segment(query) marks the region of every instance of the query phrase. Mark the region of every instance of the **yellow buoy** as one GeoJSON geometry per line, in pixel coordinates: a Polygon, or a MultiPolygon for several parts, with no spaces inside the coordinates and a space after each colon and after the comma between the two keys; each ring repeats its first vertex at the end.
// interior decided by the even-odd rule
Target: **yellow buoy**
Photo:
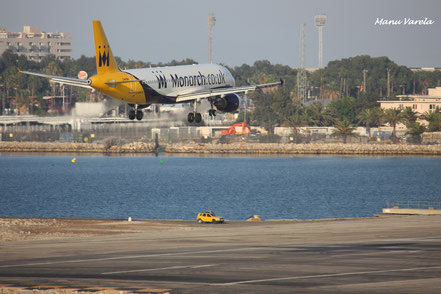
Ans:
{"type": "Polygon", "coordinates": [[[72,161],[72,163],[75,163],[76,162],[76,158],[73,158],[72,161]]]}

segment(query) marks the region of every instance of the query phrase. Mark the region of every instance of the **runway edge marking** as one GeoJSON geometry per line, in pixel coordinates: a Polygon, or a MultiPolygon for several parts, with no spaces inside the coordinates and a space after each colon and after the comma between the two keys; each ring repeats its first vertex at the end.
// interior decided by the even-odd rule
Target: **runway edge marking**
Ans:
{"type": "Polygon", "coordinates": [[[319,275],[301,276],[290,277],[276,278],[263,279],[255,280],[242,281],[225,283],[217,283],[211,285],[222,286],[229,286],[241,284],[247,284],[264,282],[279,281],[288,280],[307,279],[316,278],[335,277],[342,276],[361,275],[366,274],[385,273],[394,272],[415,271],[426,270],[437,269],[441,269],[441,266],[436,266],[432,267],[409,268],[401,269],[382,270],[374,271],[354,272],[348,273],[326,274],[319,275]]]}
{"type": "Polygon", "coordinates": [[[246,248],[227,249],[211,250],[201,251],[183,252],[167,253],[153,254],[130,256],[125,256],[102,258],[87,259],[73,260],[59,261],[47,262],[33,263],[10,265],[1,265],[0,268],[5,268],[20,267],[42,265],[48,265],[57,264],[72,263],[91,262],[102,261],[115,260],[130,259],[150,257],[169,256],[189,255],[194,254],[212,253],[227,252],[237,251],[254,250],[266,250],[269,248],[261,247],[263,248],[257,247],[250,247],[246,248]]]}

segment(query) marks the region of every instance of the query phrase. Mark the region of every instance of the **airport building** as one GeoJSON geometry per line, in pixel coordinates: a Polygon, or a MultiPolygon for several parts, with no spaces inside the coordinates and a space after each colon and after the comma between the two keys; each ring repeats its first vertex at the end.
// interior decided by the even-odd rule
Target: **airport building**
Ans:
{"type": "Polygon", "coordinates": [[[405,109],[403,108],[409,107],[420,115],[425,112],[430,111],[435,111],[437,108],[441,110],[441,87],[434,88],[428,88],[428,95],[414,95],[416,94],[408,95],[397,95],[398,100],[390,101],[379,101],[381,108],[386,109],[400,108],[405,109]]]}
{"type": "Polygon", "coordinates": [[[0,54],[3,54],[4,51],[8,49],[17,54],[26,56],[30,60],[39,61],[44,57],[50,55],[55,55],[58,60],[72,59],[72,40],[70,34],[57,32],[51,33],[42,32],[39,26],[24,26],[23,32],[8,32],[7,27],[0,27],[0,54]]]}

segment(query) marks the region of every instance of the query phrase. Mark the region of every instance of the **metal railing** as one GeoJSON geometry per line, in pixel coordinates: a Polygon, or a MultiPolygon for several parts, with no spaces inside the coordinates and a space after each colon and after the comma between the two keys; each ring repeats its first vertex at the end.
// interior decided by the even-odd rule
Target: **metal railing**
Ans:
{"type": "Polygon", "coordinates": [[[387,208],[396,208],[394,207],[400,208],[421,209],[441,209],[441,202],[429,201],[408,201],[392,200],[388,200],[387,203],[387,208]]]}

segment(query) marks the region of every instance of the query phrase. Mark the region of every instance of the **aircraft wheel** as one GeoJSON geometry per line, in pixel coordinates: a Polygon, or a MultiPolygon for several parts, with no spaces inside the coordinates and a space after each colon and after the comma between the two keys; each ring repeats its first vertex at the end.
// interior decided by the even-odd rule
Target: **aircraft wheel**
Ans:
{"type": "Polygon", "coordinates": [[[136,114],[135,110],[131,109],[131,111],[130,109],[128,115],[130,120],[134,120],[136,115],[136,114]]]}
{"type": "Polygon", "coordinates": [[[195,121],[196,123],[200,123],[202,121],[202,117],[200,113],[196,113],[195,116],[195,121]]]}
{"type": "Polygon", "coordinates": [[[187,119],[189,123],[191,123],[195,120],[195,116],[194,113],[190,112],[192,113],[189,113],[187,119]]]}
{"type": "Polygon", "coordinates": [[[139,109],[136,113],[136,119],[138,120],[142,120],[143,116],[143,112],[140,110],[139,109]]]}
{"type": "Polygon", "coordinates": [[[202,221],[201,218],[200,220],[199,218],[198,223],[200,223],[201,225],[202,221]]]}

